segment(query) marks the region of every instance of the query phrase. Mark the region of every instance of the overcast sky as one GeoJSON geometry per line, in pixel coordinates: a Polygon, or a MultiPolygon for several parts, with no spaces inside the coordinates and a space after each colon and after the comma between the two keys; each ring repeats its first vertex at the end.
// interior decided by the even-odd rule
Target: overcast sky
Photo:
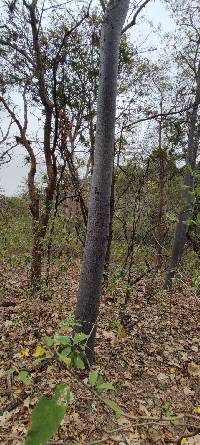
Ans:
{"type": "MultiPolygon", "coordinates": [[[[137,25],[131,30],[131,37],[133,41],[141,42],[145,42],[145,45],[153,44],[158,50],[152,53],[155,58],[162,44],[162,35],[165,33],[174,29],[174,23],[162,1],[158,0],[152,0],[146,7],[144,11],[145,22],[138,21],[137,25]],[[154,35],[153,31],[146,21],[152,21],[155,27],[161,26],[160,39],[154,35]]],[[[24,165],[25,151],[22,146],[18,145],[14,150],[13,160],[8,164],[4,165],[0,170],[0,187],[6,195],[11,196],[19,194],[25,182],[28,170],[26,166],[24,165]]],[[[3,120],[3,127],[5,128],[6,124],[4,112],[1,109],[0,114],[1,123],[3,120]]]]}

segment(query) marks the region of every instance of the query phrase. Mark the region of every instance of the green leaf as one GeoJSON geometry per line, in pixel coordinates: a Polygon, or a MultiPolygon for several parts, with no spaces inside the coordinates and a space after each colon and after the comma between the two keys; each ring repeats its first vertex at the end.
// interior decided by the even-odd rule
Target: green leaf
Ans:
{"type": "Polygon", "coordinates": [[[49,347],[51,347],[54,343],[54,338],[46,336],[44,339],[45,344],[49,347]]]}
{"type": "Polygon", "coordinates": [[[72,358],[65,355],[61,353],[58,353],[58,356],[60,360],[64,362],[67,367],[70,367],[72,363],[72,358]]]}
{"type": "Polygon", "coordinates": [[[16,372],[17,372],[16,368],[11,368],[6,371],[7,375],[12,375],[16,372]]]}
{"type": "Polygon", "coordinates": [[[24,445],[45,445],[52,437],[58,429],[63,419],[66,412],[67,407],[65,406],[58,405],[54,399],[50,400],[46,399],[41,399],[37,405],[34,409],[32,415],[32,424],[31,428],[28,432],[26,440],[24,445]]]}
{"type": "Polygon", "coordinates": [[[109,399],[105,399],[105,403],[112,409],[116,416],[116,417],[120,417],[123,413],[123,412],[117,402],[113,400],[109,399]]]}
{"type": "Polygon", "coordinates": [[[81,354],[76,354],[74,357],[74,363],[77,369],[85,369],[85,364],[83,360],[80,355],[81,354]]]}
{"type": "Polygon", "coordinates": [[[98,390],[102,391],[107,390],[115,390],[115,389],[112,383],[106,382],[108,383],[104,382],[106,383],[103,383],[99,385],[98,386],[98,390]]]}
{"type": "Polygon", "coordinates": [[[97,382],[99,375],[98,371],[92,371],[94,372],[90,372],[89,375],[89,382],[90,386],[95,386],[97,382]]]}
{"type": "Polygon", "coordinates": [[[71,338],[68,336],[55,336],[54,338],[54,342],[61,345],[70,345],[71,343],[71,338]]]}
{"type": "Polygon", "coordinates": [[[81,323],[80,323],[76,321],[75,320],[74,318],[70,318],[66,320],[60,322],[60,326],[64,329],[67,329],[77,327],[81,327],[81,323]]]}
{"type": "Polygon", "coordinates": [[[83,333],[76,333],[73,338],[73,341],[74,345],[81,343],[82,341],[86,341],[86,338],[87,340],[89,336],[83,333]]]}
{"type": "Polygon", "coordinates": [[[199,186],[195,188],[195,194],[198,198],[200,195],[200,186],[199,186]]]}
{"type": "Polygon", "coordinates": [[[61,397],[67,402],[69,402],[71,397],[70,396],[70,389],[69,385],[65,384],[66,383],[62,383],[58,385],[57,385],[53,398],[57,403],[61,397]]]}
{"type": "Polygon", "coordinates": [[[22,383],[24,383],[26,385],[31,385],[32,383],[31,378],[30,380],[29,373],[27,371],[23,371],[23,370],[19,372],[18,377],[22,383]]]}
{"type": "Polygon", "coordinates": [[[195,222],[195,221],[191,219],[187,219],[186,221],[183,221],[184,224],[188,226],[190,226],[196,223],[195,222]]]}
{"type": "Polygon", "coordinates": [[[96,385],[96,386],[100,386],[99,385],[104,383],[104,380],[101,374],[98,375],[98,379],[96,385]]]}
{"type": "Polygon", "coordinates": [[[200,223],[200,212],[198,213],[196,218],[198,223],[200,223]]]}
{"type": "Polygon", "coordinates": [[[122,338],[126,337],[126,332],[124,326],[120,326],[118,330],[119,337],[122,338]]]}
{"type": "Polygon", "coordinates": [[[162,407],[162,411],[165,416],[170,417],[172,414],[172,409],[171,402],[169,401],[165,403],[162,407]]]}
{"type": "Polygon", "coordinates": [[[167,213],[166,216],[167,219],[172,222],[177,222],[178,220],[177,215],[175,213],[171,212],[172,213],[167,213]]]}
{"type": "Polygon", "coordinates": [[[66,354],[64,355],[69,356],[71,354],[72,350],[72,348],[70,347],[66,347],[68,348],[64,348],[62,351],[62,354],[66,354]]]}

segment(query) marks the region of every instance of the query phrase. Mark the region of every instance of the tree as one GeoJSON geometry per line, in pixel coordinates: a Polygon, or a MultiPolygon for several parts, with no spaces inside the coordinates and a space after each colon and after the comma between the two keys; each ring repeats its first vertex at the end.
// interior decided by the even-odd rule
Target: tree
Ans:
{"type": "MultiPolygon", "coordinates": [[[[100,50],[100,77],[97,107],[97,119],[93,175],[89,201],[87,233],[80,282],[75,313],[76,319],[80,322],[82,331],[89,335],[87,346],[87,359],[90,364],[94,361],[94,348],[97,323],[99,312],[101,289],[105,262],[105,258],[109,231],[111,190],[114,150],[115,115],[116,111],[117,79],[119,55],[120,39],[124,22],[128,11],[129,4],[129,0],[110,0],[107,6],[103,3],[104,11],[104,15],[101,33],[100,50]]],[[[135,24],[136,18],[141,9],[141,5],[130,24],[135,24]]],[[[145,1],[142,5],[143,8],[149,1],[145,1]]],[[[124,28],[127,30],[129,25],[124,28]]]]}
{"type": "Polygon", "coordinates": [[[199,112],[200,98],[200,37],[198,29],[195,25],[195,15],[199,13],[198,8],[191,11],[189,6],[189,18],[186,17],[182,17],[180,22],[186,27],[186,35],[189,41],[186,47],[180,54],[180,59],[186,72],[188,78],[188,71],[190,76],[194,77],[192,90],[193,98],[190,104],[191,108],[188,112],[187,120],[188,126],[188,131],[187,146],[185,156],[185,173],[182,194],[182,207],[179,213],[175,231],[170,262],[165,281],[164,287],[167,288],[171,286],[172,280],[181,261],[187,237],[189,225],[193,215],[194,207],[194,199],[193,195],[196,164],[200,134],[199,112]],[[189,27],[188,24],[188,20],[190,20],[189,27]]]}
{"type": "Polygon", "coordinates": [[[70,126],[69,118],[63,122],[63,112],[62,105],[59,101],[58,93],[60,80],[62,73],[61,66],[66,55],[66,41],[81,23],[88,17],[89,9],[83,12],[79,21],[70,23],[69,27],[63,28],[58,41],[58,34],[54,31],[54,38],[49,42],[48,38],[49,34],[43,27],[42,18],[45,12],[43,4],[40,12],[37,0],[28,1],[24,0],[20,2],[16,2],[8,13],[8,17],[2,17],[2,33],[0,41],[1,49],[2,72],[1,76],[10,87],[11,91],[16,90],[23,99],[23,121],[17,112],[10,96],[8,88],[4,89],[2,84],[0,101],[15,125],[19,133],[16,137],[16,142],[23,145],[27,153],[27,160],[30,166],[28,177],[28,187],[30,206],[33,224],[33,239],[31,273],[31,287],[35,290],[40,288],[41,283],[42,261],[44,254],[44,242],[52,211],[58,180],[59,150],[62,154],[63,138],[67,136],[63,131],[63,123],[67,132],[66,125],[70,126]],[[43,197],[39,192],[36,181],[36,175],[38,171],[38,162],[37,155],[38,145],[41,150],[45,166],[46,185],[43,197]],[[41,129],[40,134],[42,141],[38,138],[32,141],[27,135],[30,130],[29,117],[31,109],[35,106],[41,129]],[[3,78],[3,70],[5,73],[3,78]]]}

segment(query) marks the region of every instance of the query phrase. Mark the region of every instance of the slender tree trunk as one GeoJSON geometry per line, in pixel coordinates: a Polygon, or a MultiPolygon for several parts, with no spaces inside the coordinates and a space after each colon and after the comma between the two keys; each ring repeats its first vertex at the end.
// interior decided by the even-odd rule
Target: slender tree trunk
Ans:
{"type": "MultiPolygon", "coordinates": [[[[165,156],[164,151],[162,147],[162,117],[159,122],[159,176],[159,198],[158,215],[158,219],[157,221],[158,225],[156,233],[157,237],[157,257],[156,259],[157,269],[160,269],[162,264],[162,258],[163,244],[164,236],[162,223],[164,207],[164,193],[165,177],[164,179],[165,171],[165,165],[164,158],[165,156]]],[[[163,110],[162,104],[162,100],[160,105],[161,115],[163,110]]]]}
{"type": "Polygon", "coordinates": [[[40,289],[41,285],[41,281],[42,261],[42,241],[38,234],[38,233],[37,228],[33,229],[33,239],[32,254],[31,275],[31,288],[33,292],[35,292],[40,289]]]}
{"type": "Polygon", "coordinates": [[[129,0],[110,0],[105,13],[102,27],[100,49],[101,60],[100,65],[100,80],[98,96],[97,113],[97,123],[94,160],[94,167],[90,195],[86,241],[81,275],[75,315],[76,319],[80,321],[82,326],[82,331],[90,335],[87,345],[86,353],[88,362],[91,364],[94,359],[94,347],[97,321],[99,312],[100,299],[106,252],[109,232],[110,210],[110,203],[114,149],[114,138],[115,122],[118,66],[120,39],[122,29],[128,10],[129,4],[129,0]]]}
{"type": "Polygon", "coordinates": [[[180,213],[178,222],[176,226],[171,258],[169,267],[164,284],[164,288],[170,288],[172,283],[172,279],[181,261],[187,237],[188,227],[185,221],[192,218],[193,212],[193,206],[194,208],[193,200],[192,191],[193,193],[194,179],[193,172],[196,166],[197,152],[199,142],[198,119],[198,109],[200,102],[200,63],[199,61],[197,74],[196,79],[196,91],[194,103],[192,112],[190,116],[189,126],[188,141],[186,160],[186,172],[184,180],[183,201],[183,207],[181,213],[180,213]]]}
{"type": "Polygon", "coordinates": [[[41,286],[42,263],[42,262],[44,255],[44,241],[49,221],[49,215],[45,223],[44,222],[41,217],[39,220],[34,220],[33,223],[33,238],[32,253],[31,276],[31,286],[32,292],[36,292],[40,290],[41,286]]]}
{"type": "Polygon", "coordinates": [[[112,181],[111,188],[110,207],[110,214],[109,231],[107,247],[105,261],[105,277],[108,273],[109,265],[110,261],[111,249],[113,234],[113,221],[115,209],[115,179],[114,164],[113,166],[112,181]]]}
{"type": "Polygon", "coordinates": [[[171,257],[169,269],[167,273],[165,282],[164,287],[167,288],[171,288],[172,280],[179,265],[181,261],[186,241],[188,228],[187,224],[185,222],[192,217],[193,212],[193,208],[192,195],[191,193],[193,189],[193,178],[189,173],[185,177],[184,184],[187,188],[184,194],[185,207],[182,211],[179,216],[179,221],[177,222],[173,244],[171,257]]]}

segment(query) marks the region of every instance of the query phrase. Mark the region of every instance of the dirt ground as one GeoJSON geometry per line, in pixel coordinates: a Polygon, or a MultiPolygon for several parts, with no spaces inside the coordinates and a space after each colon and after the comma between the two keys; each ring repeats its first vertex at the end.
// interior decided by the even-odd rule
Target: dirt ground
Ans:
{"type": "Polygon", "coordinates": [[[62,281],[55,268],[51,296],[44,294],[42,299],[28,295],[25,271],[17,270],[2,271],[2,294],[0,298],[1,324],[0,374],[1,380],[1,417],[0,444],[5,445],[22,445],[30,425],[31,411],[39,399],[44,396],[51,396],[56,384],[62,382],[70,383],[74,396],[70,409],[56,435],[49,443],[67,445],[104,443],[110,445],[119,443],[127,445],[170,444],[183,444],[196,445],[200,444],[200,371],[200,299],[185,287],[169,293],[163,292],[158,279],[153,281],[140,281],[132,293],[126,306],[122,305],[122,290],[117,288],[111,293],[103,292],[100,317],[97,336],[95,368],[101,372],[105,380],[114,383],[115,392],[112,398],[118,402],[124,413],[118,420],[108,413],[103,403],[95,399],[80,382],[86,382],[87,371],[74,371],[78,380],[55,362],[35,361],[33,354],[37,347],[43,344],[43,338],[60,332],[60,322],[72,315],[75,301],[79,277],[79,267],[73,264],[62,281]],[[11,368],[28,370],[33,385],[25,386],[16,375],[9,379],[6,371],[11,368]],[[179,416],[184,414],[191,415],[179,425],[162,421],[162,416],[179,416]],[[123,333],[113,326],[112,322],[119,320],[123,328],[123,333]],[[148,417],[161,418],[161,420],[149,425],[148,417]]]}

